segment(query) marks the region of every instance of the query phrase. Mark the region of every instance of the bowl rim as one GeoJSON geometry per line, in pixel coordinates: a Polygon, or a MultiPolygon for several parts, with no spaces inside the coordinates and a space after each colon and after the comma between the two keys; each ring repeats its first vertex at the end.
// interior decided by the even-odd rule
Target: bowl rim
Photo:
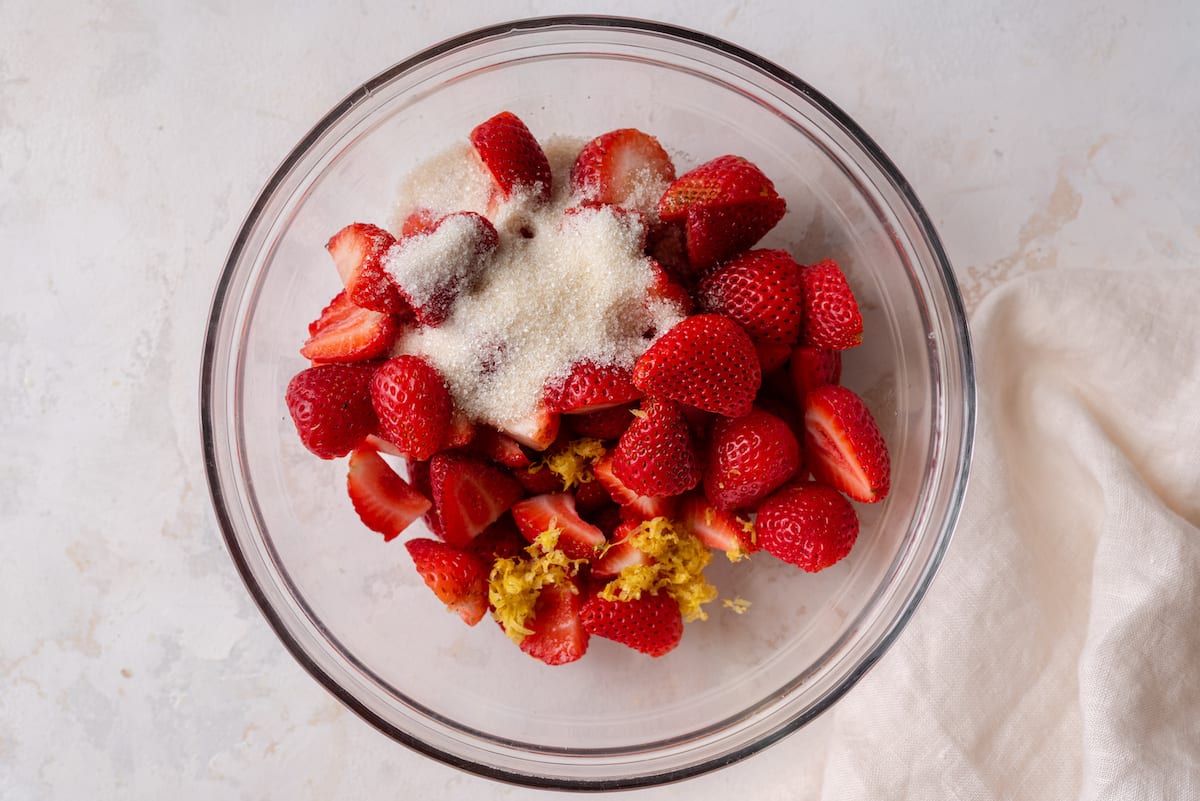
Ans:
{"type": "Polygon", "coordinates": [[[960,515],[970,475],[976,424],[976,391],[974,359],[964,302],[944,247],[925,209],[906,178],[870,136],[829,98],[788,70],[736,44],[696,30],[648,19],[605,15],[548,15],[513,20],[470,30],[426,48],[380,72],[351,91],[300,139],[264,184],[238,230],[225,261],[213,295],[204,339],[199,389],[201,436],[210,501],[225,543],[243,584],[280,642],[302,668],[340,702],[381,733],[432,759],[483,777],[522,786],[545,789],[607,791],[654,786],[684,780],[743,760],[788,736],[822,714],[854,686],[889,649],[921,603],[944,558],[960,515]],[[913,587],[910,601],[886,627],[873,648],[846,676],[803,713],[760,738],[743,745],[735,751],[661,774],[599,779],[548,778],[482,764],[436,748],[388,722],[345,689],[311,658],[294,638],[258,583],[237,539],[219,474],[216,433],[210,399],[216,378],[217,334],[235,271],[256,221],[294,166],[327,131],[365,97],[405,73],[458,48],[498,37],[553,28],[612,29],[665,36],[709,49],[768,75],[801,95],[836,122],[875,163],[911,211],[937,266],[961,358],[962,405],[956,412],[962,416],[962,434],[957,456],[958,474],[948,490],[949,503],[933,552],[913,587]]]}

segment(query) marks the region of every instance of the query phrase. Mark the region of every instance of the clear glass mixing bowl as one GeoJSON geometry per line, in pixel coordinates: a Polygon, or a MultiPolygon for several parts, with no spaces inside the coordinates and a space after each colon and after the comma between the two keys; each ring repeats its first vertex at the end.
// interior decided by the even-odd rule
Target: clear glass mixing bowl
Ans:
{"type": "Polygon", "coordinates": [[[742,759],[802,726],[840,698],[882,654],[907,622],[933,576],[952,535],[968,473],[974,418],[974,384],[966,321],[951,269],[933,227],[904,177],[856,124],[803,80],[736,46],[695,32],[629,19],[565,17],[526,20],[476,31],[423,52],[365,83],[318,123],[270,178],[237,236],[215,293],[205,347],[202,380],[202,430],[213,504],[230,552],[256,602],[288,650],[328,690],[380,731],[430,756],[480,774],[526,785],[608,790],[673,781],[742,759]],[[681,647],[657,660],[597,638],[583,661],[550,669],[511,646],[495,624],[468,628],[438,609],[398,541],[386,544],[362,528],[345,496],[345,463],[320,461],[302,449],[283,403],[287,381],[306,364],[297,353],[306,325],[339,287],[323,245],[332,232],[355,219],[387,224],[402,177],[421,161],[463,139],[475,124],[505,108],[519,114],[540,138],[556,133],[588,137],[623,126],[652,132],[689,166],[727,152],[743,155],[763,168],[789,203],[789,214],[763,244],[789,247],[802,263],[835,257],[847,271],[863,306],[866,344],[846,355],[843,382],[868,398],[891,448],[894,474],[890,497],[876,506],[859,506],[863,531],[851,557],[825,572],[810,576],[764,555],[736,568],[715,561],[710,576],[724,596],[753,602],[744,616],[717,607],[706,622],[689,623],[681,647]]]}

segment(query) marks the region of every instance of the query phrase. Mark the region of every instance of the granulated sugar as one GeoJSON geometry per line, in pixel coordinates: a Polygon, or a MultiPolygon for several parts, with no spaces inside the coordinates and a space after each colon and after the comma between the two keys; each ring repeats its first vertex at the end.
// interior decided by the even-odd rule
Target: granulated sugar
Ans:
{"type": "Polygon", "coordinates": [[[465,284],[476,267],[481,239],[480,226],[486,226],[485,222],[467,215],[451,215],[441,221],[436,230],[426,235],[402,238],[390,248],[384,260],[384,268],[403,289],[414,306],[422,306],[431,302],[437,294],[465,284]]]}

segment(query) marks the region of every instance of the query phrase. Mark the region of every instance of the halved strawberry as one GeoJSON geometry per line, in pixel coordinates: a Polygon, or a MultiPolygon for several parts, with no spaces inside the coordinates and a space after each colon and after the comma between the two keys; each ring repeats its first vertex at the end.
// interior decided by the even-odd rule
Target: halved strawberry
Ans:
{"type": "Polygon", "coordinates": [[[659,496],[677,495],[696,486],[700,479],[702,469],[699,451],[690,428],[677,403],[664,399],[652,399],[642,405],[642,411],[621,437],[613,453],[612,471],[627,487],[640,495],[659,496]]]}
{"type": "Polygon", "coordinates": [[[800,445],[786,421],[756,407],[742,417],[732,419],[724,418],[714,422],[709,433],[707,460],[704,466],[703,483],[705,494],[713,505],[722,510],[753,509],[757,503],[794,475],[800,464],[800,445]]]}
{"type": "Polygon", "coordinates": [[[419,357],[411,355],[401,355],[387,361],[375,374],[371,382],[371,401],[379,421],[379,433],[406,454],[416,459],[427,459],[443,447],[446,441],[453,407],[451,397],[443,379],[436,369],[419,357]]]}
{"type": "Polygon", "coordinates": [[[753,250],[744,253],[718,267],[701,280],[697,289],[697,301],[703,311],[723,314],[738,323],[753,340],[789,346],[795,343],[800,334],[803,321],[804,302],[799,266],[788,252],[781,250],[753,250]]]}
{"type": "Polygon", "coordinates": [[[602,483],[594,479],[585,481],[574,488],[577,507],[581,515],[587,515],[612,502],[611,497],[602,483]]]}
{"type": "Polygon", "coordinates": [[[649,555],[634,546],[629,540],[630,533],[637,529],[642,521],[622,521],[615,529],[609,544],[601,556],[591,564],[591,575],[595,578],[614,578],[626,567],[650,564],[654,560],[649,555]]]}
{"type": "Polygon", "coordinates": [[[397,240],[386,230],[367,223],[351,223],[335,234],[326,245],[351,302],[360,307],[386,313],[407,313],[407,306],[383,266],[384,256],[397,240]]]}
{"type": "Polygon", "coordinates": [[[370,384],[378,363],[320,365],[302,370],[290,380],[286,393],[285,401],[301,441],[308,450],[325,460],[347,455],[378,425],[370,397],[370,384]]]}
{"type": "MultiPolygon", "coordinates": [[[[404,462],[407,468],[408,480],[415,490],[432,501],[433,497],[430,475],[430,462],[421,460],[415,460],[404,456],[404,462]]],[[[437,505],[431,505],[424,515],[424,522],[432,534],[443,539],[443,527],[437,505]]]]}
{"type": "Polygon", "coordinates": [[[852,499],[866,503],[874,503],[885,499],[890,487],[890,458],[885,441],[867,405],[853,391],[839,385],[826,385],[810,391],[806,396],[804,417],[806,462],[815,478],[845,493],[852,499]]]}
{"type": "Polygon", "coordinates": [[[466,414],[456,407],[452,407],[451,413],[443,448],[449,449],[466,447],[472,443],[477,433],[477,426],[466,414]]]}
{"type": "Polygon", "coordinates": [[[570,177],[572,192],[584,203],[610,204],[638,208],[652,205],[665,186],[675,180],[675,168],[669,156],[655,137],[636,129],[626,128],[608,132],[594,139],[581,149],[571,170],[570,177]]]}
{"type": "Polygon", "coordinates": [[[448,610],[459,615],[467,625],[474,626],[482,619],[488,608],[488,569],[477,555],[432,539],[418,538],[404,543],[416,568],[426,584],[446,606],[448,610]]]}
{"type": "Polygon", "coordinates": [[[499,245],[498,235],[491,222],[481,215],[470,212],[459,212],[439,219],[426,230],[401,239],[388,249],[382,263],[385,271],[421,325],[433,327],[440,325],[448,317],[457,298],[473,284],[499,245]]]}
{"type": "Polygon", "coordinates": [[[499,558],[514,558],[523,552],[527,544],[510,515],[504,514],[481,532],[470,542],[469,549],[489,565],[499,558]]]}
{"type": "Polygon", "coordinates": [[[502,469],[458,451],[446,451],[434,455],[429,463],[431,494],[434,508],[440,520],[440,534],[447,543],[456,547],[467,547],[476,536],[503,515],[524,494],[520,484],[502,469]]]}
{"type": "Polygon", "coordinates": [[[365,445],[352,452],[348,461],[348,493],[356,513],[367,527],[383,535],[385,541],[390,541],[430,509],[431,502],[395,472],[375,450],[365,445]]]}
{"type": "Polygon", "coordinates": [[[805,318],[801,340],[804,345],[815,348],[834,350],[843,350],[862,344],[863,322],[857,301],[843,272],[834,260],[826,260],[817,264],[803,267],[799,273],[804,291],[805,318]]]}
{"type": "Polygon", "coordinates": [[[613,471],[613,454],[609,452],[599,459],[593,466],[594,475],[609,493],[611,498],[620,505],[620,512],[622,519],[639,521],[652,519],[656,517],[674,517],[677,500],[675,496],[648,496],[638,494],[618,478],[613,471]]]}
{"type": "Polygon", "coordinates": [[[653,657],[659,657],[673,650],[680,642],[683,632],[683,622],[677,601],[665,591],[658,594],[644,593],[637,599],[626,601],[608,601],[596,593],[591,593],[582,606],[580,613],[584,628],[591,634],[618,642],[653,657]]]}
{"type": "Polygon", "coordinates": [[[506,200],[519,190],[531,191],[537,200],[544,202],[550,198],[551,174],[549,162],[539,143],[526,126],[514,113],[504,111],[485,121],[471,131],[470,140],[479,159],[494,179],[499,196],[506,200]]]}
{"type": "Polygon", "coordinates": [[[543,391],[543,398],[547,410],[552,413],[585,414],[610,408],[642,398],[642,392],[632,385],[632,372],[630,368],[614,364],[600,364],[587,360],[573,364],[568,375],[548,381],[543,391]]]}
{"type": "Polygon", "coordinates": [[[573,580],[567,578],[563,584],[549,584],[541,588],[534,609],[534,615],[525,625],[533,632],[524,637],[520,645],[521,651],[549,665],[554,666],[578,660],[587,651],[589,636],[580,618],[580,611],[583,601],[577,585],[573,580]]]}
{"type": "Polygon", "coordinates": [[[707,546],[730,554],[751,553],[759,550],[759,546],[742,518],[731,512],[721,510],[712,505],[702,492],[694,492],[681,497],[679,505],[679,519],[685,529],[707,546]]]}
{"type": "Polygon", "coordinates": [[[850,552],[858,535],[859,523],[854,508],[837,490],[822,484],[809,482],[785,487],[766,499],[759,508],[755,523],[759,543],[763,549],[780,559],[810,572],[822,570],[841,560],[850,552]]]}
{"type": "Polygon", "coordinates": [[[476,424],[476,434],[472,443],[472,450],[503,466],[513,468],[521,468],[530,466],[533,462],[515,439],[487,425],[476,424]]]}
{"type": "Polygon", "coordinates": [[[514,439],[519,443],[536,451],[544,451],[554,443],[559,434],[560,426],[560,415],[550,411],[542,402],[524,417],[509,421],[500,427],[501,431],[514,439]]]}
{"type": "Polygon", "coordinates": [[[761,383],[761,371],[752,340],[733,320],[718,314],[701,314],[687,317],[655,341],[634,365],[633,384],[650,396],[671,399],[708,411],[734,418],[748,412],[761,383]]]}
{"type": "Polygon", "coordinates": [[[519,501],[512,506],[512,516],[523,536],[531,542],[544,532],[553,529],[560,529],[557,547],[572,559],[595,559],[597,549],[606,544],[604,534],[599,528],[583,520],[576,508],[574,496],[569,493],[560,492],[539,495],[519,501]]]}
{"type": "Polygon", "coordinates": [[[512,468],[511,473],[522,486],[526,495],[539,495],[563,491],[563,480],[551,470],[540,463],[529,467],[512,468]]]}
{"type": "Polygon", "coordinates": [[[571,431],[580,436],[605,440],[618,438],[634,419],[633,410],[638,406],[635,402],[584,414],[571,415],[564,419],[571,431]]]}
{"type": "Polygon", "coordinates": [[[432,229],[439,218],[428,208],[418,208],[411,212],[403,221],[400,232],[402,237],[407,237],[426,232],[432,229]]]}
{"type": "Polygon", "coordinates": [[[344,289],[325,308],[318,319],[309,326],[310,336],[301,349],[301,355],[316,363],[346,363],[374,359],[389,353],[400,331],[395,315],[361,308],[351,302],[347,293],[344,289]]]}
{"type": "Polygon", "coordinates": [[[658,301],[674,305],[681,315],[690,315],[694,310],[694,303],[692,297],[684,286],[674,279],[670,273],[657,260],[649,259],[650,264],[653,275],[653,283],[647,291],[647,302],[658,301]]]}
{"type": "Polygon", "coordinates": [[[841,351],[818,349],[800,345],[794,349],[790,357],[789,374],[795,398],[803,400],[809,391],[821,386],[840,383],[842,361],[841,351]]]}

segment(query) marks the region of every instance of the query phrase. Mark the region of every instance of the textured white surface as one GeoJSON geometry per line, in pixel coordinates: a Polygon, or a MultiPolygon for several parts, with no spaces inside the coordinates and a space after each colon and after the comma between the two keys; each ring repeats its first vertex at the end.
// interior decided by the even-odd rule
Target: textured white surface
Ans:
{"type": "MultiPolygon", "coordinates": [[[[198,434],[197,379],[209,299],[235,230],[271,171],[311,124],[361,81],[415,51],[463,30],[513,17],[596,10],[575,2],[410,3],[122,2],[53,4],[0,0],[0,239],[5,285],[0,307],[0,798],[138,798],[525,797],[528,793],[454,771],[399,747],[347,712],[301,671],[269,632],[235,574],[208,506],[198,434]]],[[[978,2],[800,4],[773,2],[612,3],[603,10],[662,19],[727,38],[785,66],[822,90],[869,131],[912,182],[938,226],[972,308],[1000,284],[1022,273],[1081,268],[1194,269],[1200,260],[1200,12],[1194,3],[978,2]]],[[[643,792],[643,798],[807,798],[820,796],[825,745],[837,724],[835,713],[751,760],[690,782],[643,792]]]]}

